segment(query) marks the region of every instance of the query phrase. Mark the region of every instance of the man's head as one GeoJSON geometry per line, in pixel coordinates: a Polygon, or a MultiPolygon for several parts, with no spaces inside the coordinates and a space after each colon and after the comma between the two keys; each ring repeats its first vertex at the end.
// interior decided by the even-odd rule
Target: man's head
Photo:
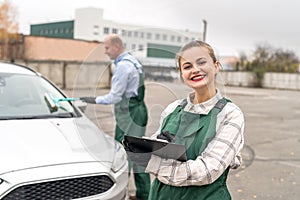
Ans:
{"type": "Polygon", "coordinates": [[[110,34],[112,35],[109,35],[105,38],[104,43],[105,50],[105,54],[107,54],[111,60],[115,60],[118,56],[124,52],[123,42],[119,36],[115,34],[110,34]]]}

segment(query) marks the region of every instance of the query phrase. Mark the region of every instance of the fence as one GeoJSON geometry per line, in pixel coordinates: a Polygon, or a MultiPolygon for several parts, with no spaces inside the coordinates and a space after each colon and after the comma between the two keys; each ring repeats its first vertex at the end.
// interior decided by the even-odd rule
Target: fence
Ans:
{"type": "Polygon", "coordinates": [[[35,70],[47,78],[60,87],[64,89],[75,89],[73,88],[81,89],[97,87],[109,87],[110,85],[111,72],[110,63],[106,62],[73,62],[67,61],[69,62],[53,61],[26,61],[24,62],[17,62],[18,64],[25,65],[35,70]]]}
{"type": "MultiPolygon", "coordinates": [[[[56,61],[31,61],[19,62],[17,61],[18,64],[22,64],[31,67],[49,79],[63,89],[73,89],[75,88],[80,89],[102,87],[110,87],[111,73],[112,70],[109,62],[74,62],[66,61],[68,62],[56,61]]],[[[265,73],[262,85],[265,88],[300,90],[300,74],[276,73],[265,73]]],[[[254,87],[256,82],[256,76],[251,72],[229,71],[222,71],[220,77],[223,84],[231,86],[254,87]]],[[[180,74],[175,68],[154,66],[144,66],[146,80],[161,81],[176,81],[180,80],[180,74]]]]}

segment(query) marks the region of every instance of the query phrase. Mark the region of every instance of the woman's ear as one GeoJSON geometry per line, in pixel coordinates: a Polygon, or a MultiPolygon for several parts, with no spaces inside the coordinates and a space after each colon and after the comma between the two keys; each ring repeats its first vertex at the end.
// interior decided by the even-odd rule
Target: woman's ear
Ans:
{"type": "Polygon", "coordinates": [[[215,64],[216,73],[218,73],[220,68],[220,64],[221,65],[219,61],[216,61],[215,64]]]}

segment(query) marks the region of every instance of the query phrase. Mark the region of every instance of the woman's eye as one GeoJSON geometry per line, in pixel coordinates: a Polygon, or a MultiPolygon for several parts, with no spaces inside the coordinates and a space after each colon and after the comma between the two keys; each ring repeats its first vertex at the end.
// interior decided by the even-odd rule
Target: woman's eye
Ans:
{"type": "Polygon", "coordinates": [[[189,69],[193,66],[189,65],[184,65],[182,68],[186,70],[187,69],[189,69]]]}
{"type": "Polygon", "coordinates": [[[201,61],[197,62],[198,67],[199,66],[203,66],[202,65],[206,64],[206,61],[201,61]]]}

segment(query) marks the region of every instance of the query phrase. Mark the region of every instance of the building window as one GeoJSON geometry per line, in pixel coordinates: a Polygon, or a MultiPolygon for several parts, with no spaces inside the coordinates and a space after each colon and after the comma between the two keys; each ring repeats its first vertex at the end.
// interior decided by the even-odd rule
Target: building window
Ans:
{"type": "Polygon", "coordinates": [[[155,37],[156,40],[160,40],[160,34],[156,34],[155,37]]]}
{"type": "Polygon", "coordinates": [[[181,42],[181,37],[179,35],[177,38],[177,42],[181,42]]]}
{"type": "Polygon", "coordinates": [[[56,35],[58,33],[58,29],[55,29],[54,32],[56,35]]]}
{"type": "Polygon", "coordinates": [[[136,31],[134,31],[134,37],[137,38],[138,36],[138,32],[136,31]]]}
{"type": "Polygon", "coordinates": [[[131,37],[132,35],[132,31],[128,31],[128,35],[126,36],[131,37]]]}
{"type": "Polygon", "coordinates": [[[144,38],[144,32],[141,32],[140,34],[140,38],[144,38]]]}
{"type": "Polygon", "coordinates": [[[69,29],[67,27],[65,30],[65,33],[69,33],[69,29]]]}
{"type": "Polygon", "coordinates": [[[185,42],[188,42],[189,40],[189,38],[187,37],[185,37],[185,42]]]}
{"type": "Polygon", "coordinates": [[[132,44],[131,46],[132,50],[135,50],[136,48],[136,44],[132,44]]]}
{"type": "Polygon", "coordinates": [[[99,35],[99,33],[97,32],[92,33],[95,35],[99,35]]]}
{"type": "Polygon", "coordinates": [[[124,48],[126,49],[127,45],[126,43],[123,43],[124,48]]]}
{"type": "Polygon", "coordinates": [[[163,40],[166,41],[167,39],[167,35],[165,34],[163,34],[163,40]]]}
{"type": "Polygon", "coordinates": [[[114,34],[118,34],[118,29],[114,28],[112,30],[113,35],[114,34]]]}
{"type": "Polygon", "coordinates": [[[147,39],[152,39],[152,34],[151,33],[147,33],[147,39]]]}
{"type": "Polygon", "coordinates": [[[139,46],[138,44],[138,51],[143,51],[144,47],[141,43],[139,46]]]}
{"type": "Polygon", "coordinates": [[[44,32],[42,28],[40,31],[40,35],[43,35],[44,32]]]}
{"type": "Polygon", "coordinates": [[[94,25],[94,28],[97,29],[100,27],[98,25],[94,25]]]}
{"type": "Polygon", "coordinates": [[[174,42],[175,40],[175,36],[173,34],[171,37],[171,41],[174,42]]]}
{"type": "Polygon", "coordinates": [[[126,30],[122,30],[122,36],[126,36],[126,30]]]}
{"type": "Polygon", "coordinates": [[[102,33],[106,34],[109,34],[109,28],[108,27],[104,27],[104,32],[102,33]]]}

